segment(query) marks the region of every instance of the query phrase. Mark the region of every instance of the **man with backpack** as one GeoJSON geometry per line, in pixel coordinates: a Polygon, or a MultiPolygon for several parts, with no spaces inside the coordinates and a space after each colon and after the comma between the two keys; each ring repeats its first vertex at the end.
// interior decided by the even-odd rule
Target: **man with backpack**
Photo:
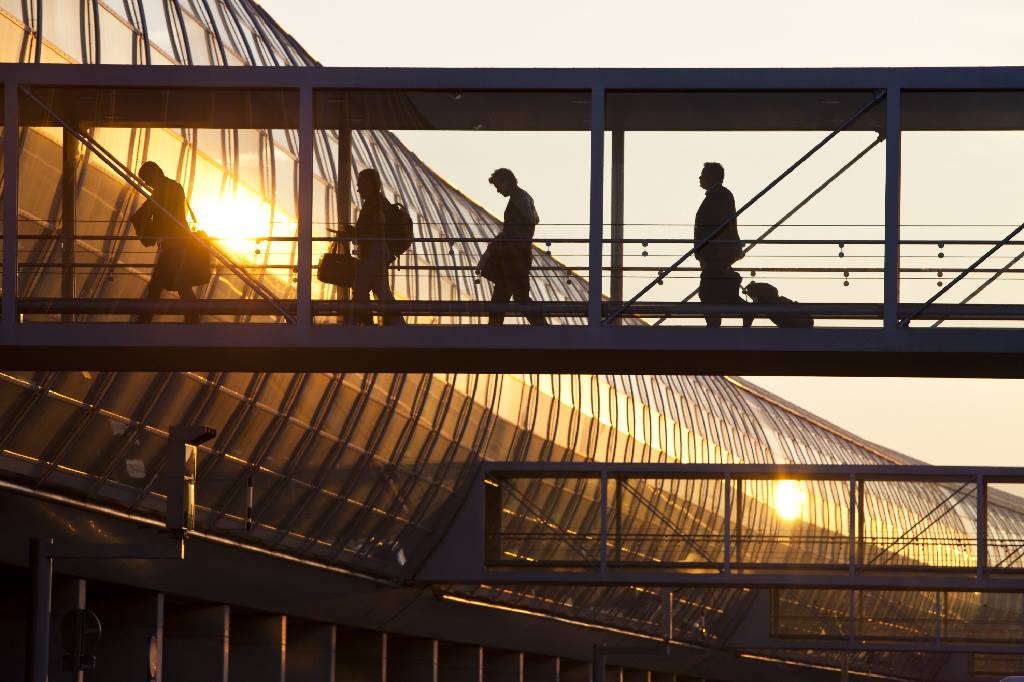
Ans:
{"type": "MultiPolygon", "coordinates": [[[[352,301],[357,304],[369,304],[371,291],[379,302],[389,303],[395,302],[388,276],[388,265],[399,255],[409,248],[412,223],[404,208],[397,204],[391,204],[383,194],[381,177],[375,168],[361,170],[357,176],[357,190],[362,202],[358,218],[354,227],[349,227],[359,252],[353,288],[352,301]]],[[[398,313],[386,312],[382,314],[384,325],[405,325],[404,317],[398,313]]],[[[369,310],[355,312],[353,319],[354,324],[373,325],[373,316],[369,310]]]]}
{"type": "MultiPolygon", "coordinates": [[[[478,266],[478,270],[482,276],[493,282],[494,286],[491,302],[505,304],[512,298],[518,303],[531,303],[529,274],[532,264],[532,241],[539,218],[532,197],[518,185],[517,179],[511,170],[500,167],[491,174],[489,181],[500,195],[508,197],[502,230],[488,246],[478,266]]],[[[530,313],[525,316],[530,325],[542,326],[547,324],[542,313],[530,313]]],[[[489,314],[489,325],[503,325],[505,313],[496,311],[489,314]]]]}

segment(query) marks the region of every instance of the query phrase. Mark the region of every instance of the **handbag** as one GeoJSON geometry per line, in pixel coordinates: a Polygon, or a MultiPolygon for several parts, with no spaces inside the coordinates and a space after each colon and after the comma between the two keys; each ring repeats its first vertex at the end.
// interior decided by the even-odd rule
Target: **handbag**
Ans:
{"type": "Polygon", "coordinates": [[[498,242],[496,240],[489,243],[479,261],[476,269],[479,274],[486,279],[492,282],[497,282],[501,277],[501,268],[498,242]]]}
{"type": "Polygon", "coordinates": [[[321,256],[317,270],[318,280],[324,283],[350,289],[354,284],[356,270],[358,263],[358,259],[351,255],[338,252],[338,242],[332,242],[330,249],[321,256]]]}
{"type": "Polygon", "coordinates": [[[195,230],[187,240],[184,257],[183,274],[188,286],[201,286],[207,284],[211,279],[213,270],[211,252],[209,245],[209,236],[203,231],[195,230]]]}

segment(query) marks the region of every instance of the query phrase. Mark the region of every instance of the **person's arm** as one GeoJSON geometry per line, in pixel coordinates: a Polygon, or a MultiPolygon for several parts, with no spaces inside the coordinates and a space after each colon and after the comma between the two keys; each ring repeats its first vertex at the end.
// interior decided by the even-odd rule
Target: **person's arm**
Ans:
{"type": "Polygon", "coordinates": [[[135,228],[137,233],[141,235],[152,222],[155,208],[152,198],[147,198],[147,200],[134,212],[130,218],[130,222],[135,228]]]}

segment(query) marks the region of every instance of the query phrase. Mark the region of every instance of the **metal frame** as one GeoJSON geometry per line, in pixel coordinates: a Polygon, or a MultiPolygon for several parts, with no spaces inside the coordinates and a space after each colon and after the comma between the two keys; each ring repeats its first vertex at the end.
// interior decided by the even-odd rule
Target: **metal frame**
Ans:
{"type": "Polygon", "coordinates": [[[618,585],[674,587],[798,587],[804,589],[869,589],[971,591],[1024,591],[1024,570],[996,570],[987,563],[988,483],[1024,483],[1024,467],[969,467],[916,465],[642,464],[600,463],[506,463],[484,462],[469,486],[465,501],[443,539],[413,577],[421,583],[516,585],[528,584],[613,586],[618,585]],[[846,500],[850,534],[836,539],[848,545],[847,562],[741,564],[733,560],[733,482],[752,480],[848,481],[850,495],[846,500]],[[863,521],[863,484],[879,482],[975,483],[976,487],[976,566],[969,568],[921,564],[873,567],[866,560],[863,521]],[[721,538],[723,553],[720,560],[681,564],[656,559],[640,561],[608,556],[608,546],[620,546],[609,526],[609,480],[622,481],[631,479],[664,480],[689,478],[722,482],[724,499],[721,538]],[[499,493],[503,480],[550,479],[563,482],[590,480],[599,482],[596,497],[588,503],[597,506],[598,530],[592,533],[547,525],[536,509],[527,512],[570,542],[583,537],[597,544],[596,555],[580,560],[504,559],[500,525],[495,516],[504,514],[499,493]]]}
{"type": "MultiPolygon", "coordinates": [[[[1024,330],[982,328],[930,330],[904,328],[910,319],[937,316],[932,302],[906,311],[899,301],[899,225],[901,100],[903,92],[923,90],[1024,90],[1023,68],[785,69],[414,69],[270,67],[157,67],[141,70],[131,66],[31,64],[4,64],[0,70],[5,89],[5,127],[15,131],[19,120],[17,93],[24,87],[196,88],[279,89],[294,92],[298,106],[298,246],[296,299],[280,302],[285,318],[294,313],[296,322],[285,330],[250,324],[169,325],[121,327],[108,324],[75,323],[75,334],[51,322],[22,322],[20,314],[37,303],[17,300],[17,202],[6,202],[3,311],[0,348],[11,369],[268,369],[323,370],[412,371],[560,371],[641,373],[665,370],[700,373],[847,374],[914,376],[1024,377],[1024,330]],[[869,106],[885,99],[886,182],[884,299],[854,314],[883,320],[880,328],[791,330],[659,329],[609,325],[626,308],[601,301],[604,237],[605,94],[622,91],[683,91],[863,90],[877,93],[869,106]],[[585,328],[487,330],[459,327],[355,329],[313,324],[313,315],[330,311],[311,298],[312,208],[314,149],[313,95],[317,89],[585,90],[591,97],[589,278],[585,328]]],[[[967,309],[947,305],[941,315],[966,319],[993,313],[996,319],[1020,319],[1017,307],[967,309]]],[[[5,173],[9,196],[17,196],[18,136],[6,136],[5,173]]],[[[693,303],[692,309],[638,302],[626,305],[641,313],[699,315],[711,309],[693,303]]],[[[798,310],[845,316],[843,309],[824,305],[798,310]]],[[[71,300],[60,305],[67,319],[75,313],[71,300]]],[[[412,312],[424,301],[397,305],[412,312]]],[[[621,141],[613,137],[613,156],[619,156],[621,141]]],[[[167,310],[185,310],[172,301],[167,310]]],[[[95,309],[96,301],[80,302],[95,309]]]]}

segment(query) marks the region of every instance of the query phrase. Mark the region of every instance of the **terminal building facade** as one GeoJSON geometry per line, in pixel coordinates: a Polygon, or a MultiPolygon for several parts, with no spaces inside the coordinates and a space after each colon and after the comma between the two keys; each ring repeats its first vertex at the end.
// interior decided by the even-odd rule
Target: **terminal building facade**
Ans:
{"type": "MultiPolygon", "coordinates": [[[[165,500],[158,483],[170,424],[200,423],[217,429],[218,436],[199,450],[196,521],[185,562],[58,561],[54,613],[81,603],[101,614],[106,629],[93,679],[134,679],[154,646],[160,679],[259,679],[275,670],[274,679],[590,679],[593,646],[645,645],[660,638],[662,593],[639,587],[418,585],[409,578],[446,529],[453,501],[481,461],[547,462],[900,464],[914,461],[840,429],[742,380],[731,377],[48,372],[0,372],[0,510],[5,531],[0,560],[12,586],[22,579],[29,536],[135,539],[158,524],[165,500]]],[[[318,66],[257,4],[247,0],[0,0],[3,61],[71,63],[318,66]]],[[[750,589],[678,588],[671,592],[673,654],[609,657],[612,674],[627,679],[835,679],[841,669],[878,679],[946,679],[960,659],[935,651],[745,650],[735,639],[756,616],[750,589]]],[[[289,131],[165,129],[127,129],[100,139],[131,168],[153,158],[182,183],[201,216],[225,204],[252,206],[251,215],[286,233],[295,220],[296,143],[289,131]]],[[[314,221],[321,237],[344,216],[354,172],[370,166],[380,170],[388,193],[409,205],[421,237],[493,236],[500,222],[437,175],[391,132],[354,131],[350,167],[339,167],[339,137],[317,131],[314,221]]],[[[76,218],[89,264],[74,281],[83,296],[139,296],[154,255],[138,248],[126,220],[138,197],[99,162],[84,154],[78,168],[76,218]]],[[[745,561],[822,559],[845,531],[843,487],[815,483],[787,493],[764,481],[747,489],[745,561]],[[784,510],[784,495],[797,500],[794,518],[784,510]],[[771,541],[802,534],[802,542],[771,541]]],[[[950,638],[987,625],[994,639],[1023,635],[1021,595],[943,595],[938,606],[924,592],[859,594],[858,622],[876,638],[918,642],[934,637],[936,617],[950,638]]],[[[55,239],[62,213],[60,130],[26,127],[21,133],[20,231],[32,265],[18,275],[21,296],[45,295],[60,288],[60,245],[55,239]]],[[[943,508],[951,491],[935,485],[874,487],[864,503],[867,526],[888,539],[925,518],[930,542],[883,548],[902,563],[967,566],[976,519],[960,508],[943,508]]],[[[413,249],[406,267],[391,273],[396,294],[485,301],[490,292],[471,274],[480,247],[460,242],[447,250],[413,249]]],[[[761,625],[795,637],[844,637],[848,593],[791,589],[773,592],[771,613],[761,625]]],[[[658,493],[673,496],[669,511],[635,509],[634,524],[672,514],[674,526],[695,537],[711,532],[723,506],[722,489],[699,479],[658,493]]],[[[285,295],[295,283],[271,261],[289,256],[267,242],[235,253],[271,287],[285,295]]],[[[534,297],[550,301],[585,301],[587,283],[567,269],[533,281],[534,297]]],[[[1007,537],[1024,537],[1024,502],[993,493],[988,532],[1007,537]]],[[[2,657],[19,670],[21,601],[12,597],[4,606],[2,657]]],[[[533,500],[567,529],[582,523],[563,495],[544,494],[533,500]]],[[[976,675],[1015,666],[996,656],[971,655],[976,675]]],[[[1017,568],[1024,559],[1009,546],[996,560],[1017,568]]],[[[534,260],[555,273],[561,264],[536,248],[534,260]]],[[[660,551],[640,538],[626,550],[638,555],[660,551]]],[[[232,285],[215,277],[207,292],[232,285]]]]}

